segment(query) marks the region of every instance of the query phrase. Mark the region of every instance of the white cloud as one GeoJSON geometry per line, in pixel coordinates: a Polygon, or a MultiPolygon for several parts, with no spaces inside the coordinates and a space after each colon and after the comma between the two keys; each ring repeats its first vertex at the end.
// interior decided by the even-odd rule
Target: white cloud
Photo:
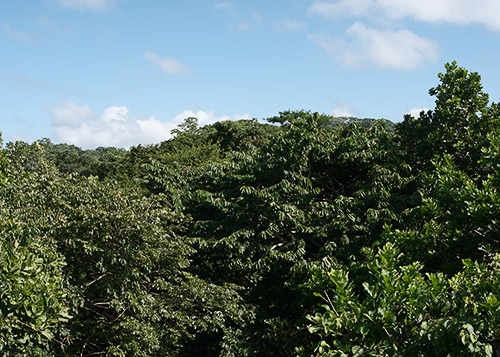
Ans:
{"type": "Polygon", "coordinates": [[[372,0],[342,0],[335,2],[315,2],[310,6],[309,11],[311,13],[320,15],[326,18],[330,18],[335,19],[340,18],[345,16],[349,16],[358,17],[367,15],[369,13],[369,9],[373,7],[376,3],[372,0]]]}
{"type": "Polygon", "coordinates": [[[185,119],[189,117],[194,117],[198,119],[198,124],[202,126],[212,124],[216,122],[229,120],[233,120],[248,119],[252,117],[248,113],[244,114],[236,114],[231,117],[227,115],[219,116],[213,111],[206,111],[202,110],[194,111],[190,110],[186,110],[174,117],[173,121],[177,123],[181,123],[185,119]]]}
{"type": "Polygon", "coordinates": [[[128,116],[129,110],[127,107],[123,106],[111,106],[104,111],[101,117],[102,121],[106,123],[121,122],[125,122],[128,120],[128,116]]]}
{"type": "Polygon", "coordinates": [[[53,127],[60,127],[62,126],[67,127],[76,127],[80,126],[82,121],[93,119],[96,115],[88,105],[80,106],[70,100],[65,100],[58,106],[54,106],[49,108],[53,127]]]}
{"type": "Polygon", "coordinates": [[[129,118],[129,109],[125,106],[112,106],[105,109],[101,115],[98,115],[92,111],[88,105],[84,105],[80,106],[70,101],[66,101],[62,106],[51,108],[52,125],[55,129],[56,137],[58,141],[78,146],[87,149],[101,146],[128,147],[139,144],[147,144],[158,143],[171,137],[170,131],[178,124],[172,122],[162,122],[157,120],[153,117],[145,118],[129,118]]]}
{"type": "Polygon", "coordinates": [[[54,0],[64,7],[79,10],[85,11],[86,10],[99,12],[104,11],[110,8],[115,2],[115,0],[54,0]]]}
{"type": "Polygon", "coordinates": [[[332,111],[331,115],[335,117],[356,117],[357,115],[357,111],[354,106],[350,103],[346,102],[344,102],[340,104],[332,111]]]}
{"type": "Polygon", "coordinates": [[[332,111],[331,115],[335,117],[354,117],[354,116],[348,109],[342,108],[336,108],[332,111]]]}
{"type": "Polygon", "coordinates": [[[154,64],[167,74],[188,74],[190,71],[189,67],[181,62],[174,58],[164,58],[150,51],[146,51],[143,58],[145,58],[154,64]]]}
{"type": "Polygon", "coordinates": [[[244,114],[237,114],[233,115],[233,118],[231,119],[236,120],[250,119],[252,118],[250,114],[246,113],[244,114]]]}
{"type": "Polygon", "coordinates": [[[426,112],[429,111],[429,108],[419,108],[415,107],[411,109],[410,109],[407,114],[408,114],[415,118],[419,118],[422,111],[426,112]]]}
{"type": "Polygon", "coordinates": [[[500,2],[496,0],[417,0],[342,0],[334,2],[320,1],[316,1],[310,7],[308,12],[320,15],[326,18],[339,18],[347,16],[353,17],[374,16],[391,19],[395,19],[412,18],[419,21],[426,22],[443,22],[462,25],[477,23],[484,25],[493,30],[500,31],[500,2]]]}
{"type": "Polygon", "coordinates": [[[185,119],[189,117],[194,117],[198,119],[198,124],[203,125],[211,124],[217,121],[231,120],[229,116],[225,116],[217,117],[214,111],[208,111],[200,110],[196,111],[188,110],[184,110],[183,112],[174,117],[173,121],[180,123],[185,119]]]}
{"type": "Polygon", "coordinates": [[[129,108],[125,106],[112,106],[105,109],[101,115],[97,115],[88,105],[80,105],[68,100],[58,106],[50,108],[50,114],[52,118],[52,125],[55,130],[57,141],[75,145],[87,149],[102,146],[110,146],[127,148],[134,145],[159,143],[172,137],[171,132],[188,117],[197,117],[200,125],[205,125],[224,120],[236,120],[244,117],[249,119],[250,115],[219,116],[213,111],[197,110],[199,111],[186,110],[176,116],[168,122],[161,121],[152,116],[147,118],[130,118],[129,113],[129,108]]]}
{"type": "Polygon", "coordinates": [[[500,2],[497,0],[477,0],[473,1],[467,0],[421,0],[417,1],[405,0],[378,0],[379,6],[386,11],[391,16],[395,18],[411,17],[419,21],[428,22],[446,22],[455,24],[466,25],[473,23],[480,23],[494,30],[500,31],[500,19],[498,15],[500,12],[500,2]]]}
{"type": "Polygon", "coordinates": [[[309,35],[310,39],[325,50],[336,61],[353,68],[361,68],[369,66],[374,66],[380,68],[406,71],[416,69],[424,63],[428,61],[435,62],[438,57],[438,45],[427,39],[421,37],[408,30],[390,31],[383,31],[367,27],[360,23],[356,23],[347,29],[345,38],[339,37],[333,37],[322,33],[309,35]]]}

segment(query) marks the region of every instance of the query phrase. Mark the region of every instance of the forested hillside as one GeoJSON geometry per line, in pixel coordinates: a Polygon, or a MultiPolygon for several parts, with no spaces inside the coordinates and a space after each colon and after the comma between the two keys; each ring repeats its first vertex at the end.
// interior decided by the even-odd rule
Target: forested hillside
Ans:
{"type": "Polygon", "coordinates": [[[435,109],[395,124],[384,120],[339,118],[303,111],[286,111],[262,124],[254,120],[227,121],[199,127],[196,118],[189,118],[173,132],[174,138],[157,145],[89,150],[43,140],[33,143],[8,143],[0,148],[0,354],[7,356],[43,355],[82,356],[500,356],[500,107],[483,92],[480,75],[447,63],[437,85],[428,92],[435,97],[435,109]]]}

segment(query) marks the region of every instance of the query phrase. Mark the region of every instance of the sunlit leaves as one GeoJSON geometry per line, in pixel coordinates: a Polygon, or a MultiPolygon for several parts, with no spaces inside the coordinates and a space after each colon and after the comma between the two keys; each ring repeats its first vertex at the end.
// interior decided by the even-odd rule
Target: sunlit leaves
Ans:
{"type": "Polygon", "coordinates": [[[496,255],[489,264],[480,264],[465,260],[462,272],[449,279],[442,274],[425,274],[421,272],[422,264],[400,265],[401,254],[394,245],[387,243],[366,266],[370,273],[370,279],[361,283],[361,287],[357,287],[351,282],[345,269],[335,269],[330,271],[329,276],[334,284],[333,288],[320,294],[324,302],[320,307],[321,311],[308,317],[312,323],[309,327],[310,332],[322,336],[322,341],[317,344],[315,351],[320,355],[327,353],[334,356],[347,355],[354,350],[361,351],[366,355],[446,355],[450,353],[465,355],[492,356],[493,347],[490,341],[500,338],[499,317],[499,304],[495,297],[499,292],[499,266],[500,256],[496,255]],[[362,290],[366,293],[355,293],[362,290]]]}

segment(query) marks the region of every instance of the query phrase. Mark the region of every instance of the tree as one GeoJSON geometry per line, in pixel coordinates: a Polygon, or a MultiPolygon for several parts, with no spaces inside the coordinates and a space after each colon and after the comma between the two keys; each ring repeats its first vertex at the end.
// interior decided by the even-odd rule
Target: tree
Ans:
{"type": "MultiPolygon", "coordinates": [[[[371,230],[379,236],[358,250],[366,256],[354,255],[347,260],[332,259],[330,267],[313,265],[311,269],[311,285],[323,302],[310,317],[309,331],[319,340],[314,347],[316,355],[401,355],[405,356],[426,355],[497,355],[500,345],[498,286],[497,275],[500,247],[498,238],[499,176],[498,107],[494,104],[488,105],[488,96],[482,92],[479,76],[453,65],[446,65],[447,73],[439,75],[441,84],[429,92],[437,96],[436,109],[432,112],[422,113],[419,119],[408,117],[397,128],[397,139],[403,155],[396,155],[406,161],[397,171],[409,173],[403,192],[408,190],[409,195],[401,197],[389,205],[393,213],[400,204],[400,220],[387,221],[383,231],[371,230]]],[[[300,348],[304,356],[312,353],[306,345],[300,348]]],[[[332,257],[338,258],[338,253],[331,251],[332,257]]],[[[378,189],[386,190],[387,184],[378,189]]]]}
{"type": "Polygon", "coordinates": [[[489,96],[483,92],[480,75],[475,72],[470,72],[454,63],[444,65],[447,72],[438,74],[440,81],[439,85],[429,90],[429,94],[436,97],[436,105],[434,111],[422,112],[419,119],[415,119],[408,114],[397,129],[402,147],[406,152],[406,157],[410,164],[427,169],[432,167],[431,161],[435,155],[447,154],[452,156],[459,168],[469,173],[474,173],[483,146],[487,144],[487,133],[498,130],[500,113],[498,105],[493,103],[489,106],[489,96]]]}
{"type": "MultiPolygon", "coordinates": [[[[15,160],[21,157],[5,149],[0,149],[0,156],[0,353],[7,355],[28,355],[32,354],[49,355],[68,347],[70,337],[66,324],[75,315],[77,299],[73,289],[67,282],[65,275],[66,262],[63,255],[56,249],[54,237],[40,229],[40,221],[47,220],[42,212],[44,208],[36,195],[39,183],[31,180],[32,173],[26,171],[21,164],[26,164],[31,168],[36,167],[45,178],[55,173],[41,161],[37,163],[35,155],[20,162],[15,160]],[[33,199],[32,204],[28,204],[26,199],[29,195],[33,199]]],[[[23,144],[16,147],[26,148],[23,144]]]]}
{"type": "Polygon", "coordinates": [[[395,216],[388,208],[392,189],[400,179],[393,169],[389,154],[391,150],[390,135],[379,122],[366,130],[353,124],[335,132],[319,114],[297,113],[292,116],[287,113],[287,124],[260,148],[234,154],[222,162],[209,165],[186,193],[184,200],[185,213],[193,217],[194,223],[190,234],[196,251],[192,267],[195,274],[214,283],[230,282],[242,286],[245,302],[256,307],[257,321],[245,331],[250,337],[249,348],[253,353],[288,354],[303,340],[305,331],[297,328],[305,316],[304,310],[310,301],[299,286],[307,280],[305,267],[312,260],[320,259],[335,252],[338,259],[345,259],[354,254],[359,255],[359,249],[375,238],[386,222],[395,221],[395,216]]]}
{"type": "Polygon", "coordinates": [[[76,174],[62,175],[45,158],[43,147],[17,144],[10,148],[13,167],[21,167],[10,180],[14,183],[0,189],[1,235],[1,313],[2,323],[1,348],[8,353],[38,352],[42,354],[82,355],[92,353],[114,355],[176,355],[199,350],[196,343],[205,338],[214,342],[201,350],[201,354],[231,350],[231,341],[252,314],[241,303],[237,290],[229,284],[207,283],[188,271],[192,249],[181,237],[185,229],[187,217],[171,209],[162,195],[147,197],[134,187],[124,187],[113,181],[100,181],[95,177],[86,178],[76,174]],[[22,167],[28,162],[29,173],[22,167]],[[32,156],[34,148],[38,148],[37,155],[32,156]]]}

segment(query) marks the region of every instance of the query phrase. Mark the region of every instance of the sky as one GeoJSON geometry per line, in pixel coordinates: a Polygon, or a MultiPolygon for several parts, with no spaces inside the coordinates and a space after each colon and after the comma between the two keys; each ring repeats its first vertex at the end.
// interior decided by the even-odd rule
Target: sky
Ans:
{"type": "Polygon", "coordinates": [[[210,0],[17,0],[0,2],[0,128],[4,142],[48,138],[53,142],[73,144],[88,150],[101,146],[129,147],[133,145],[158,143],[171,137],[171,131],[187,117],[197,117],[201,126],[217,121],[247,118],[265,119],[287,110],[306,110],[338,116],[382,118],[397,122],[407,113],[417,115],[420,110],[433,108],[434,100],[427,91],[438,84],[438,73],[444,71],[444,64],[456,60],[459,65],[482,75],[484,90],[495,103],[500,100],[500,1],[494,0],[210,0]]]}

